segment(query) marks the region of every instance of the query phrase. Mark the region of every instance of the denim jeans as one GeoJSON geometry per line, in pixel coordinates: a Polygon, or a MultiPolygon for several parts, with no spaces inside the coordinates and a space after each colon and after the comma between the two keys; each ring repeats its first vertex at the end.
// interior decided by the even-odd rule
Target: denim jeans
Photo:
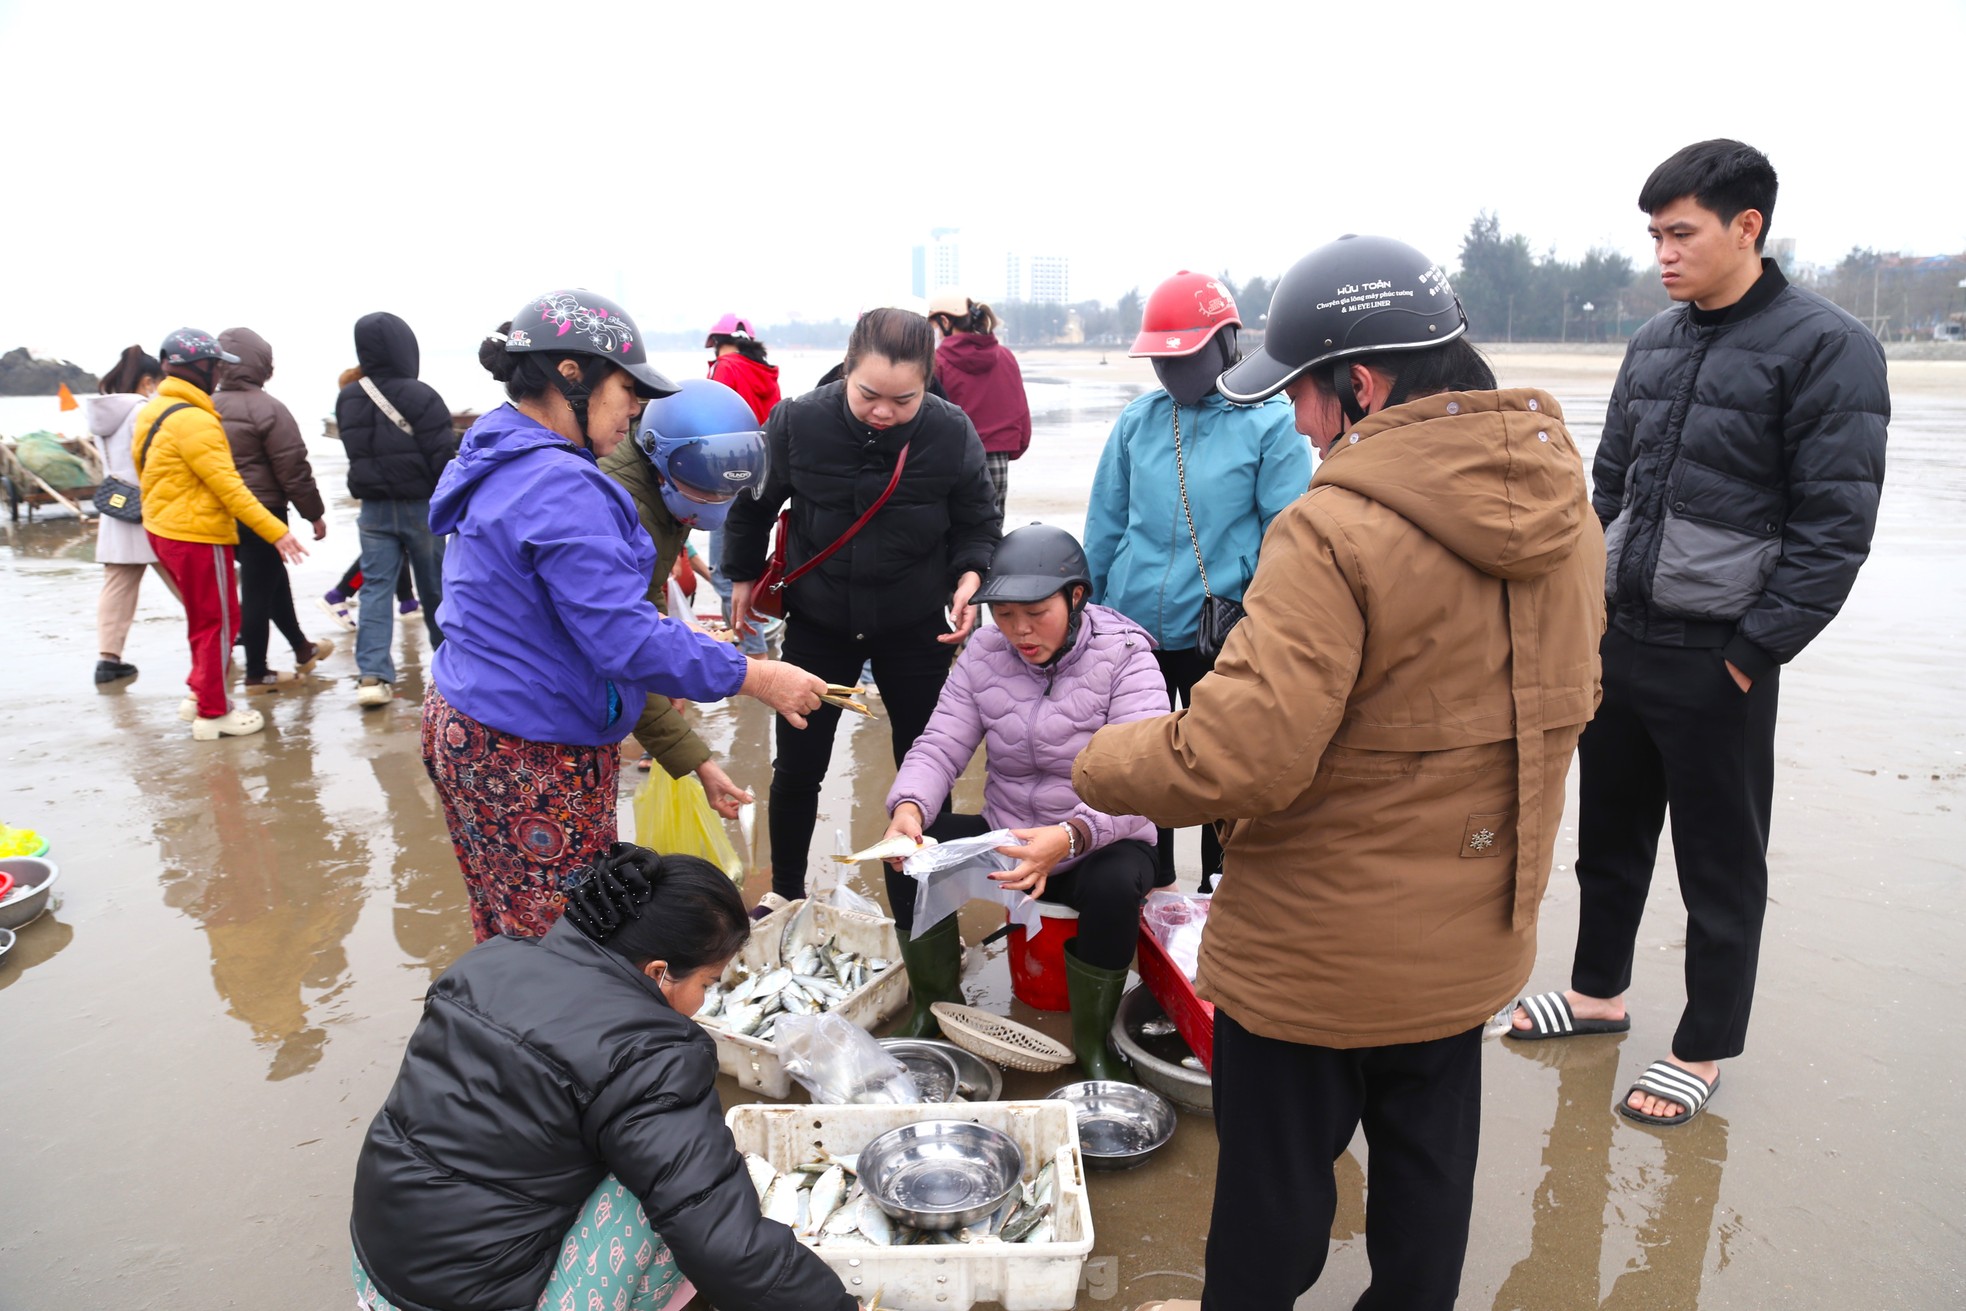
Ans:
{"type": "Polygon", "coordinates": [[[445,542],[428,528],[429,502],[425,500],[363,500],[358,516],[363,584],[360,595],[356,656],[359,674],[394,684],[395,670],[392,654],[396,608],[394,602],[399,572],[406,565],[412,572],[432,650],[443,642],[436,615],[442,598],[441,569],[445,542]]]}
{"type": "MultiPolygon", "coordinates": [[[[722,609],[726,622],[732,621],[732,608],[733,582],[724,574],[721,564],[721,553],[724,529],[710,531],[707,558],[712,570],[712,585],[722,600],[722,609]]],[[[762,633],[753,632],[743,637],[739,649],[747,656],[764,656],[767,652],[766,640],[762,633]]]]}

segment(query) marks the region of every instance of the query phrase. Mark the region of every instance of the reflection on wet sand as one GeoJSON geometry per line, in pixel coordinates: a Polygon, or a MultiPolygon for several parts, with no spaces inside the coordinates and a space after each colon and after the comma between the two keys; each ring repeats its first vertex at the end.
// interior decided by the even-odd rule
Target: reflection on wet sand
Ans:
{"type": "Polygon", "coordinates": [[[1512,1268],[1493,1301],[1494,1311],[1569,1311],[1594,1307],[1649,1311],[1697,1307],[1727,1151],[1727,1122],[1710,1110],[1681,1126],[1642,1129],[1623,1121],[1613,1109],[1627,1082],[1620,1079],[1621,1040],[1593,1038],[1532,1043],[1500,1042],[1498,1046],[1558,1072],[1556,1111],[1542,1154],[1544,1177],[1532,1194],[1533,1226],[1529,1253],[1512,1268]],[[1604,1248],[1626,1235],[1635,1250],[1601,1301],[1604,1248]]]}

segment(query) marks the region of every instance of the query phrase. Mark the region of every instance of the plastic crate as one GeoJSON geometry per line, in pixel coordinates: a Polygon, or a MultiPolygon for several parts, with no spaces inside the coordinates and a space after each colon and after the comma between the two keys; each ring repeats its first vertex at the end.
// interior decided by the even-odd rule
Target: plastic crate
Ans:
{"type": "Polygon", "coordinates": [[[1001,1304],[1007,1311],[1066,1311],[1075,1306],[1082,1270],[1093,1244],[1092,1218],[1074,1110],[1062,1101],[980,1103],[962,1106],[739,1106],[725,1116],[740,1151],[756,1152],[781,1172],[824,1151],[855,1154],[881,1134],[904,1125],[932,1119],[962,1119],[998,1129],[1015,1141],[1025,1157],[1027,1176],[1067,1146],[1070,1168],[1059,1182],[1059,1204],[1054,1214],[1058,1240],[1047,1244],[950,1244],[885,1248],[815,1242],[808,1245],[837,1273],[849,1292],[864,1301],[879,1292],[881,1306],[899,1311],[964,1311],[977,1301],[1001,1304]]]}
{"type": "MultiPolygon", "coordinates": [[[[871,917],[816,902],[805,932],[792,946],[823,942],[834,936],[842,947],[866,957],[889,959],[892,967],[849,994],[831,1011],[869,1031],[899,1012],[908,1002],[909,990],[893,920],[871,917]]],[[[771,1042],[730,1032],[713,1024],[703,1025],[717,1045],[719,1068],[745,1088],[774,1100],[789,1096],[793,1083],[771,1042]]],[[[805,902],[795,900],[755,924],[749,941],[735,959],[749,972],[776,967],[781,963],[781,941],[786,924],[805,902]]]]}
{"type": "Polygon", "coordinates": [[[1137,951],[1139,972],[1142,982],[1153,995],[1204,1068],[1212,1072],[1212,1057],[1215,1007],[1199,997],[1192,983],[1170,957],[1143,918],[1140,926],[1137,951]]]}

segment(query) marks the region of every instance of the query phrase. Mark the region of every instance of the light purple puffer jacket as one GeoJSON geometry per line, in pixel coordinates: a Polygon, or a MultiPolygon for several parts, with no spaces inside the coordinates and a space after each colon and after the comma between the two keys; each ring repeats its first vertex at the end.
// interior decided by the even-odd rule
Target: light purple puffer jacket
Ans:
{"type": "Polygon", "coordinates": [[[1169,714],[1166,686],[1146,630],[1115,610],[1089,604],[1073,649],[1049,669],[1025,662],[996,627],[980,628],[956,661],[928,725],[906,755],[886,802],[889,813],[902,801],[912,801],[932,820],[980,743],[987,745],[984,819],[994,828],[1029,828],[1078,818],[1092,833],[1092,850],[1126,838],[1154,842],[1155,826],[1142,816],[1110,816],[1081,803],[1071,784],[1073,761],[1099,727],[1169,714]]]}

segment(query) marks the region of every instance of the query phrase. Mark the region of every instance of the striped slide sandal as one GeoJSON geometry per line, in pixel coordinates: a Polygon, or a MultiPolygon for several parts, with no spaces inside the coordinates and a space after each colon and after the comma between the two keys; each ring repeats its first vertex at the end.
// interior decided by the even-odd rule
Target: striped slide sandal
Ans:
{"type": "Polygon", "coordinates": [[[1631,1024],[1629,1015],[1618,1020],[1582,1019],[1576,1017],[1562,990],[1520,997],[1516,1003],[1532,1021],[1532,1027],[1528,1029],[1509,1028],[1504,1036],[1520,1041],[1531,1041],[1597,1034],[1623,1033],[1629,1031],[1631,1024]]]}
{"type": "Polygon", "coordinates": [[[1692,1072],[1663,1059],[1652,1063],[1616,1105],[1619,1113],[1636,1122],[1660,1126],[1671,1126],[1685,1123],[1701,1111],[1718,1087],[1719,1074],[1710,1084],[1692,1072]],[[1677,1103],[1687,1109],[1674,1116],[1655,1116],[1635,1109],[1628,1105],[1633,1092],[1642,1092],[1677,1103]]]}

